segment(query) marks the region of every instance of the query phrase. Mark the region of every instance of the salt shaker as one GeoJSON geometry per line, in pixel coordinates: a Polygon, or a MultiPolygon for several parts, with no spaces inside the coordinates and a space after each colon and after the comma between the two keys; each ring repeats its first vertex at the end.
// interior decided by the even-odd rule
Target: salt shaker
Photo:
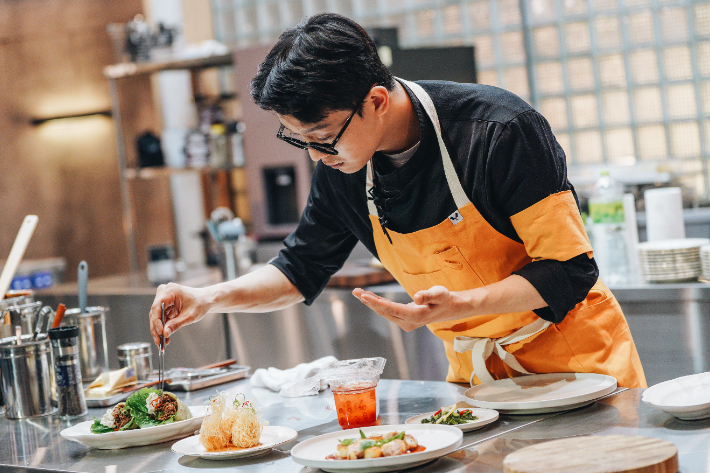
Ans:
{"type": "Polygon", "coordinates": [[[88,411],[83,389],[78,341],[79,331],[78,326],[62,326],[48,331],[52,346],[56,380],[56,387],[58,406],[58,414],[63,417],[73,417],[85,415],[88,411]]]}

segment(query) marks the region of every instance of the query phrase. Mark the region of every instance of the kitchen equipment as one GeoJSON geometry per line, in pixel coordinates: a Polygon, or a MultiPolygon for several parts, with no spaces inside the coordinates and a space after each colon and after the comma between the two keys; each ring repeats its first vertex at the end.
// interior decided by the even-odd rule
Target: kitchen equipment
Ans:
{"type": "Polygon", "coordinates": [[[251,368],[248,366],[237,365],[235,359],[230,359],[197,368],[174,368],[167,371],[166,376],[169,380],[168,383],[170,391],[192,391],[244,378],[251,368]]]}
{"type": "Polygon", "coordinates": [[[639,264],[643,279],[648,282],[672,282],[690,280],[695,280],[702,272],[700,248],[710,243],[710,239],[702,238],[685,238],[681,239],[642,242],[638,246],[639,264]]]}
{"type": "Polygon", "coordinates": [[[80,312],[82,313],[86,312],[87,303],[88,285],[88,265],[85,261],[81,261],[78,267],[77,286],[78,284],[78,301],[80,312]]]}
{"type": "Polygon", "coordinates": [[[80,332],[78,326],[65,326],[49,329],[48,335],[52,345],[55,373],[58,408],[58,414],[63,417],[73,417],[85,415],[88,411],[84,395],[80,365],[78,340],[80,332]]]}
{"type": "Polygon", "coordinates": [[[64,304],[60,303],[55,314],[51,327],[52,328],[56,328],[60,326],[61,322],[62,321],[66,310],[66,306],[64,304]]]}
{"type": "Polygon", "coordinates": [[[105,317],[109,309],[105,307],[86,307],[83,313],[80,308],[66,309],[61,325],[66,326],[73,325],[79,327],[79,349],[81,365],[82,381],[92,382],[101,372],[109,370],[105,317]]]}
{"type": "Polygon", "coordinates": [[[46,336],[49,326],[50,321],[54,318],[54,312],[51,307],[47,306],[43,306],[39,311],[35,320],[34,325],[33,336],[33,340],[37,340],[41,336],[46,336]]]}
{"type": "Polygon", "coordinates": [[[224,451],[209,452],[205,448],[199,441],[199,435],[192,436],[175,443],[171,448],[173,452],[185,455],[198,457],[210,460],[226,460],[238,458],[246,458],[266,454],[275,447],[290,441],[297,437],[298,433],[292,428],[278,426],[264,425],[258,446],[248,448],[243,448],[224,451]]]}
{"type": "Polygon", "coordinates": [[[132,365],[136,367],[136,375],[139,380],[144,380],[148,379],[148,375],[152,372],[152,352],[150,343],[142,342],[125,343],[117,347],[119,365],[121,368],[132,365]]]}
{"type": "Polygon", "coordinates": [[[27,215],[22,224],[14,242],[7,260],[0,275],[0,294],[6,294],[8,289],[17,270],[17,268],[23,256],[36,227],[38,220],[37,215],[27,215]]]}
{"type": "Polygon", "coordinates": [[[467,390],[464,394],[467,403],[475,407],[494,409],[503,414],[535,414],[568,410],[590,404],[599,398],[614,391],[617,386],[616,379],[610,376],[592,373],[550,373],[548,374],[536,374],[498,380],[473,387],[467,390]]]}
{"type": "Polygon", "coordinates": [[[710,417],[710,371],[681,377],[663,382],[650,387],[644,391],[642,398],[643,402],[683,420],[698,420],[710,417]]]}
{"type": "Polygon", "coordinates": [[[38,313],[41,309],[42,303],[38,301],[19,305],[11,306],[5,309],[10,315],[11,324],[16,327],[21,327],[21,333],[26,334],[33,334],[35,323],[38,317],[38,313]]]}
{"type": "Polygon", "coordinates": [[[607,435],[603,436],[587,436],[561,439],[528,446],[507,455],[503,462],[505,473],[527,473],[574,472],[595,473],[618,472],[649,473],[677,473],[679,466],[677,447],[670,442],[661,439],[636,436],[607,435]]]}
{"type": "Polygon", "coordinates": [[[165,326],[165,305],[163,302],[161,305],[161,326],[162,328],[160,336],[159,357],[159,370],[158,374],[159,378],[159,390],[163,391],[164,385],[164,362],[165,340],[164,334],[165,326]]]}
{"type": "Polygon", "coordinates": [[[45,415],[53,413],[54,409],[51,403],[51,385],[52,367],[50,349],[50,343],[48,339],[32,341],[32,334],[21,335],[21,342],[19,346],[15,337],[10,337],[0,340],[0,370],[2,377],[2,388],[5,405],[5,416],[9,419],[19,419],[45,415]]]}

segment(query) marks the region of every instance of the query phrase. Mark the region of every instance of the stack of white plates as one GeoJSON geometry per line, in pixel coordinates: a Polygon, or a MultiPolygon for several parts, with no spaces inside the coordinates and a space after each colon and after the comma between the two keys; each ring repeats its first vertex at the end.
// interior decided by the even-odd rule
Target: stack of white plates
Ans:
{"type": "Polygon", "coordinates": [[[647,282],[671,282],[693,280],[698,278],[702,273],[700,250],[702,246],[710,244],[710,239],[696,238],[687,238],[646,242],[638,244],[639,262],[642,275],[647,282]]]}
{"type": "Polygon", "coordinates": [[[701,277],[706,281],[710,280],[710,245],[705,245],[700,248],[701,269],[702,267],[701,277]]]}

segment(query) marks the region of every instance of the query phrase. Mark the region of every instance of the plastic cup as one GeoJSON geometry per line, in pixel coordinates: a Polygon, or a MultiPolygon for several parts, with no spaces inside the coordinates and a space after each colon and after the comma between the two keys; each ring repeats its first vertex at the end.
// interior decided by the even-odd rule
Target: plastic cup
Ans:
{"type": "Polygon", "coordinates": [[[334,396],[336,410],[340,426],[344,429],[357,428],[376,425],[378,413],[378,399],[376,393],[376,388],[378,380],[377,376],[344,380],[330,380],[330,386],[334,396]]]}

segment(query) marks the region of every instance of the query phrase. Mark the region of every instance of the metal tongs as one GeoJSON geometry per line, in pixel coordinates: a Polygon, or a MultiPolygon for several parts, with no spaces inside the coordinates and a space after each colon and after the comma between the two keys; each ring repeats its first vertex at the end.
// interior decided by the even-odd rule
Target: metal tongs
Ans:
{"type": "Polygon", "coordinates": [[[161,305],[161,316],[162,330],[160,335],[159,358],[159,366],[158,375],[159,379],[158,384],[158,389],[163,392],[164,382],[164,362],[165,340],[164,334],[165,326],[165,306],[163,302],[161,305]]]}

